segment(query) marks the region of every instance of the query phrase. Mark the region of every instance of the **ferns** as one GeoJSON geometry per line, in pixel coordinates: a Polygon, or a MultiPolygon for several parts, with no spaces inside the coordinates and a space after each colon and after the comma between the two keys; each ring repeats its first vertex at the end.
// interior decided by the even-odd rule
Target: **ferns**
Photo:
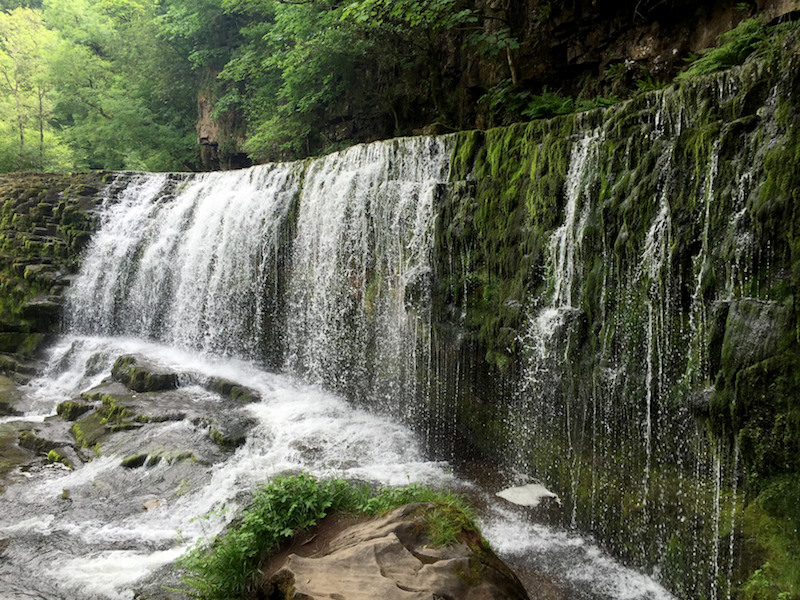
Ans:
{"type": "Polygon", "coordinates": [[[735,28],[720,35],[718,39],[718,46],[693,57],[693,61],[688,69],[678,75],[677,80],[683,80],[696,75],[707,74],[741,64],[757,49],[759,45],[767,36],[767,29],[760,18],[755,17],[743,21],[735,28]]]}

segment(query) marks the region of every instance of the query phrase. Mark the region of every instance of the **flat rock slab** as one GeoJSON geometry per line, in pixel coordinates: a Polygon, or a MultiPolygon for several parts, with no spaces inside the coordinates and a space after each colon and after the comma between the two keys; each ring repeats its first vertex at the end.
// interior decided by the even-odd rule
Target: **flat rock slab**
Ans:
{"type": "Polygon", "coordinates": [[[328,599],[345,600],[491,600],[527,600],[528,596],[518,579],[473,532],[463,532],[459,542],[442,548],[432,548],[426,533],[425,514],[436,507],[431,503],[416,503],[397,508],[383,517],[346,527],[323,544],[308,542],[310,553],[302,550],[306,542],[300,541],[295,552],[266,565],[262,591],[269,599],[304,600],[328,599]]]}

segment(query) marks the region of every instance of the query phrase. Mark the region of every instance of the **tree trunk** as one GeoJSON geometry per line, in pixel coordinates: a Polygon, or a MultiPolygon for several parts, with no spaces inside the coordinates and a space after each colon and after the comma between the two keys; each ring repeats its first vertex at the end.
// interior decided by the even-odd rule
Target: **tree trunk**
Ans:
{"type": "Polygon", "coordinates": [[[19,96],[19,90],[15,88],[15,97],[17,112],[17,118],[19,130],[20,141],[20,145],[18,165],[18,169],[22,170],[24,162],[24,116],[21,103],[19,96]]]}
{"type": "Polygon", "coordinates": [[[40,86],[38,88],[39,114],[39,129],[40,137],[39,160],[39,168],[44,171],[44,113],[43,100],[45,93],[44,89],[40,86]]]}

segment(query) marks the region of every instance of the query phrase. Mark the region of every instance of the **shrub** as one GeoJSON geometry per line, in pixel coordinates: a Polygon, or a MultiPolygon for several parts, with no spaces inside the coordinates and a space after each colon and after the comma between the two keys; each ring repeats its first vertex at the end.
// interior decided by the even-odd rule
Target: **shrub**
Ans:
{"type": "Polygon", "coordinates": [[[711,73],[741,64],[752,54],[766,37],[766,28],[760,18],[754,17],[743,21],[735,28],[718,36],[718,43],[716,48],[710,49],[692,57],[692,62],[687,70],[678,75],[678,81],[697,75],[711,73]]]}

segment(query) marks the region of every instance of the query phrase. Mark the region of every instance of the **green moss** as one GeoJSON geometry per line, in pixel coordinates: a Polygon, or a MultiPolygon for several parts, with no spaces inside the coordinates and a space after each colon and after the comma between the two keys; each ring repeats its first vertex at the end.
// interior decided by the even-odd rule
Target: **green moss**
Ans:
{"type": "Polygon", "coordinates": [[[58,415],[64,419],[70,421],[74,421],[82,415],[89,411],[92,407],[85,404],[72,401],[66,401],[59,404],[56,410],[58,415]]]}
{"type": "MultiPolygon", "coordinates": [[[[46,306],[44,314],[37,314],[37,305],[29,301],[38,296],[51,296],[55,273],[67,274],[76,272],[78,255],[96,225],[88,210],[99,201],[99,191],[93,196],[71,200],[58,198],[62,192],[67,199],[70,186],[96,181],[98,174],[74,175],[5,174],[0,182],[0,221],[4,230],[0,239],[0,248],[8,257],[0,263],[0,333],[3,351],[31,354],[36,350],[37,342],[25,334],[50,333],[57,331],[59,323],[58,315],[52,316],[52,307],[46,306]],[[46,269],[41,266],[45,263],[50,264],[46,269]]],[[[92,182],[86,189],[100,189],[92,182]]]]}
{"type": "Polygon", "coordinates": [[[757,568],[751,573],[742,586],[739,597],[745,600],[797,600],[800,596],[800,566],[797,561],[800,551],[800,523],[796,499],[800,489],[800,481],[795,477],[780,477],[772,480],[754,502],[750,503],[745,512],[745,532],[747,544],[748,559],[755,562],[757,568]]]}
{"type": "Polygon", "coordinates": [[[137,365],[137,359],[132,356],[121,356],[115,362],[112,369],[112,376],[132,390],[138,392],[147,392],[174,389],[178,387],[178,375],[174,373],[167,373],[157,372],[148,367],[137,365]]]}
{"type": "Polygon", "coordinates": [[[49,451],[48,456],[48,460],[55,463],[60,463],[69,468],[69,469],[73,469],[74,467],[71,461],[67,458],[61,455],[57,450],[54,449],[49,451]]]}
{"type": "Polygon", "coordinates": [[[209,433],[213,441],[221,448],[227,450],[232,450],[244,444],[246,440],[245,436],[243,434],[239,435],[229,435],[211,427],[209,433]]]}
{"type": "Polygon", "coordinates": [[[136,455],[123,459],[121,463],[122,467],[129,469],[137,468],[143,466],[147,462],[148,456],[147,454],[139,454],[141,455],[136,455]]]}
{"type": "Polygon", "coordinates": [[[96,411],[82,417],[72,425],[71,431],[80,447],[92,448],[99,452],[100,442],[107,431],[102,415],[96,411]]]}
{"type": "Polygon", "coordinates": [[[20,446],[34,451],[38,453],[46,454],[55,448],[56,444],[49,440],[40,437],[29,431],[22,431],[19,435],[19,444],[20,446]]]}

